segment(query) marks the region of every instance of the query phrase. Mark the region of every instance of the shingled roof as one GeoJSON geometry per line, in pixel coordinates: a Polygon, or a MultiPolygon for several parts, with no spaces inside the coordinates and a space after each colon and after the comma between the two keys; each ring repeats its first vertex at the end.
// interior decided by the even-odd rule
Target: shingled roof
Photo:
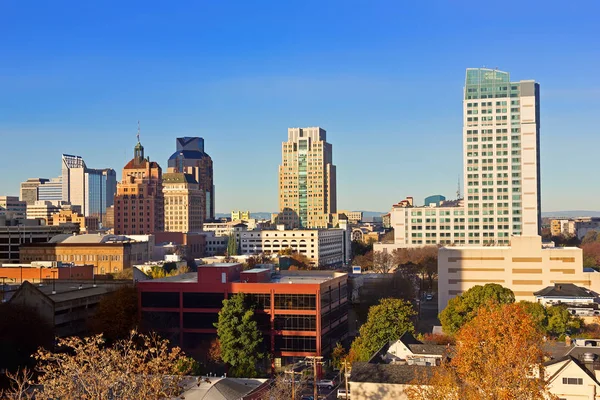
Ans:
{"type": "Polygon", "coordinates": [[[418,379],[428,378],[432,376],[433,370],[436,367],[411,365],[389,364],[376,364],[365,362],[356,362],[352,364],[352,369],[350,381],[355,382],[381,383],[394,384],[407,384],[418,379]]]}
{"type": "Polygon", "coordinates": [[[577,286],[571,283],[555,283],[555,286],[549,286],[541,290],[534,293],[535,296],[542,297],[558,297],[562,298],[566,297],[581,298],[590,298],[592,299],[596,297],[583,288],[577,286]]]}

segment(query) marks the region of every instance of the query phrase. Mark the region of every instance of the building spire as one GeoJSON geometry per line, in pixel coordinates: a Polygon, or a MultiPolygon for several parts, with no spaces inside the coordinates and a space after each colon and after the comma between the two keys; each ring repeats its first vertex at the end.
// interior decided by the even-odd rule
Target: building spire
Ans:
{"type": "Polygon", "coordinates": [[[139,144],[140,142],[140,121],[138,120],[137,136],[137,140],[139,144]]]}
{"type": "Polygon", "coordinates": [[[461,199],[461,195],[460,180],[460,175],[458,175],[457,186],[457,199],[461,199]]]}

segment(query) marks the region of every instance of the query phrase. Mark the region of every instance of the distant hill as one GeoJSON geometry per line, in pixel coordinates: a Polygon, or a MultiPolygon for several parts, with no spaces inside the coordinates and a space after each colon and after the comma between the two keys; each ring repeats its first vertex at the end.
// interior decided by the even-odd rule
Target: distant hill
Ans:
{"type": "Polygon", "coordinates": [[[568,218],[583,217],[600,217],[600,211],[573,210],[568,211],[562,211],[542,212],[542,217],[548,218],[551,217],[564,217],[568,218]]]}

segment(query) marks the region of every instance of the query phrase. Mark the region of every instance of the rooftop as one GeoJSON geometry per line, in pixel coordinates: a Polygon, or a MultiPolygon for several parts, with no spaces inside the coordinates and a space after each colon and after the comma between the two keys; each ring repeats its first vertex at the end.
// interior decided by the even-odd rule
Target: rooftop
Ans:
{"type": "Polygon", "coordinates": [[[185,391],[182,397],[189,400],[236,400],[240,399],[254,391],[264,383],[267,379],[256,379],[228,378],[212,377],[208,378],[198,377],[188,377],[181,383],[184,387],[185,391]]]}
{"type": "MultiPolygon", "coordinates": [[[[320,284],[330,280],[348,274],[331,271],[282,271],[279,273],[272,275],[270,281],[263,283],[300,284],[320,284]]],[[[151,280],[147,282],[193,283],[198,283],[198,272],[190,272],[184,274],[151,280]]],[[[199,271],[203,268],[235,266],[240,265],[235,263],[220,263],[222,264],[203,265],[198,267],[199,271]]],[[[264,268],[257,268],[241,272],[248,273],[257,273],[271,270],[264,268]]],[[[239,280],[230,281],[236,283],[246,283],[239,280]]]]}
{"type": "Polygon", "coordinates": [[[102,295],[115,290],[117,286],[122,286],[130,283],[117,281],[110,283],[99,283],[93,284],[92,282],[80,283],[76,281],[57,281],[53,283],[39,284],[32,284],[27,281],[23,283],[22,287],[28,285],[32,287],[46,296],[52,301],[56,303],[94,296],[98,295],[102,295]],[[57,293],[52,294],[53,290],[57,293]]]}
{"type": "Polygon", "coordinates": [[[535,296],[544,297],[559,297],[588,298],[592,299],[596,297],[585,289],[577,286],[571,283],[555,283],[555,286],[549,286],[541,290],[533,293],[535,296]]]}
{"type": "Polygon", "coordinates": [[[61,234],[53,237],[48,243],[75,244],[88,244],[111,243],[116,243],[129,242],[133,241],[130,237],[117,235],[87,234],[75,235],[67,234],[61,234]]]}
{"type": "Polygon", "coordinates": [[[374,364],[366,362],[354,362],[352,368],[350,382],[363,382],[376,383],[399,384],[407,384],[417,379],[421,379],[425,376],[430,377],[435,367],[411,365],[389,364],[374,364]]]}

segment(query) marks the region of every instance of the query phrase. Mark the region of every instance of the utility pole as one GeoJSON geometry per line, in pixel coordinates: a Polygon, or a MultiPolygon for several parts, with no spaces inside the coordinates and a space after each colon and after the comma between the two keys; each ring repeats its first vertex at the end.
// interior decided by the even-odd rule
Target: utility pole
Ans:
{"type": "Polygon", "coordinates": [[[285,374],[291,374],[291,390],[292,388],[291,395],[291,399],[294,400],[296,399],[295,390],[295,375],[297,374],[301,374],[301,372],[295,372],[294,369],[294,364],[292,364],[291,367],[291,371],[285,371],[285,374]]]}
{"type": "Polygon", "coordinates": [[[308,365],[312,365],[313,367],[314,380],[313,387],[314,385],[313,391],[313,395],[315,400],[319,399],[318,398],[317,372],[317,366],[320,365],[324,364],[324,361],[322,361],[323,357],[321,356],[307,356],[306,359],[306,364],[308,365]]]}
{"type": "Polygon", "coordinates": [[[349,395],[349,386],[348,379],[350,375],[351,367],[349,372],[348,364],[349,364],[347,360],[345,358],[342,362],[342,363],[344,367],[345,390],[345,399],[348,400],[350,396],[349,395]]]}

